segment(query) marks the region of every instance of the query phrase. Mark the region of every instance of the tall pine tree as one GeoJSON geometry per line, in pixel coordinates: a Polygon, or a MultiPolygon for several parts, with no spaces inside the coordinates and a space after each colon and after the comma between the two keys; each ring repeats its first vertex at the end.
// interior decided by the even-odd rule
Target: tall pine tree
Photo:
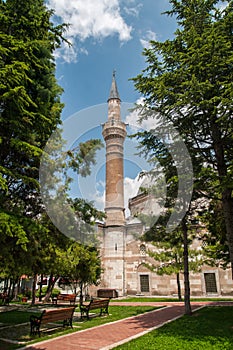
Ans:
{"type": "Polygon", "coordinates": [[[145,96],[145,103],[162,119],[171,122],[185,140],[194,164],[198,161],[202,168],[195,166],[198,171],[194,174],[200,196],[206,195],[209,199],[213,198],[221,201],[225,220],[226,238],[229,249],[231,262],[233,266],[233,199],[232,195],[233,185],[232,179],[233,139],[232,135],[233,85],[233,33],[232,29],[233,17],[233,0],[224,1],[224,8],[221,1],[215,0],[170,0],[171,10],[166,13],[177,18],[178,28],[173,39],[162,42],[152,41],[151,48],[143,50],[147,61],[147,68],[134,79],[136,89],[145,96]]]}
{"type": "Polygon", "coordinates": [[[21,255],[20,247],[26,250],[33,232],[41,232],[41,228],[34,219],[41,210],[41,203],[38,183],[40,159],[44,147],[48,139],[59,123],[62,107],[60,100],[62,90],[57,83],[55,77],[55,64],[53,56],[54,50],[61,44],[64,25],[56,27],[50,21],[53,12],[48,10],[44,4],[43,0],[26,1],[8,0],[0,0],[0,245],[5,248],[0,252],[1,272],[9,273],[14,268],[16,261],[12,261],[21,255]]]}

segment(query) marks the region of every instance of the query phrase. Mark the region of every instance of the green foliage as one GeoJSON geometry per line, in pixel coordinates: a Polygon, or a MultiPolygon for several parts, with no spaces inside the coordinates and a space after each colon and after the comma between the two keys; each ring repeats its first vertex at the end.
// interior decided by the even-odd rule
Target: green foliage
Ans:
{"type": "Polygon", "coordinates": [[[75,148],[71,151],[68,151],[68,155],[70,159],[68,163],[68,167],[74,170],[78,170],[79,173],[83,176],[91,175],[90,174],[90,166],[94,164],[95,164],[95,157],[96,151],[100,149],[103,145],[100,139],[92,139],[84,143],[81,143],[75,148]]]}
{"type": "MultiPolygon", "coordinates": [[[[232,0],[225,1],[226,6],[221,7],[222,1],[214,0],[170,0],[171,10],[166,12],[167,15],[175,16],[179,25],[173,39],[162,42],[152,41],[150,47],[143,52],[148,66],[134,79],[135,87],[144,97],[144,105],[141,119],[145,119],[150,110],[157,116],[157,122],[165,129],[171,123],[178,131],[185,142],[192,160],[195,180],[193,200],[199,197],[205,197],[209,200],[215,199],[221,201],[225,221],[220,220],[222,233],[225,229],[231,264],[233,261],[233,200],[232,196],[233,142],[232,132],[233,88],[233,34],[232,29],[233,11],[232,0]]],[[[158,161],[164,164],[163,156],[164,150],[158,141],[154,139],[154,133],[143,133],[142,137],[144,144],[153,156],[159,156],[158,161]]],[[[214,232],[214,226],[209,224],[209,229],[214,232]]],[[[168,181],[168,191],[172,188],[168,181]]],[[[168,153],[165,159],[169,160],[168,153]]],[[[171,168],[175,165],[171,162],[171,168]]]]}
{"type": "Polygon", "coordinates": [[[202,215],[203,222],[205,222],[207,227],[210,230],[204,235],[203,240],[204,245],[203,249],[206,257],[205,262],[206,263],[212,266],[220,266],[225,269],[229,266],[229,260],[230,262],[229,253],[229,249],[226,243],[226,234],[224,218],[222,206],[218,201],[212,201],[209,206],[208,211],[205,211],[202,215]]]}
{"type": "MultiPolygon", "coordinates": [[[[55,76],[55,69],[54,50],[59,48],[64,39],[63,34],[67,26],[65,24],[56,26],[52,22],[53,11],[48,10],[43,0],[28,1],[6,0],[0,0],[0,146],[0,244],[2,248],[0,254],[0,271],[2,276],[7,276],[15,280],[23,274],[31,275],[49,273],[57,277],[65,272],[63,256],[71,243],[69,238],[62,234],[51,221],[49,216],[45,212],[45,202],[43,205],[39,184],[39,171],[41,160],[43,156],[48,170],[45,180],[47,187],[43,189],[47,194],[57,188],[61,203],[68,202],[68,192],[71,181],[69,174],[70,168],[83,176],[89,175],[91,165],[95,163],[95,153],[101,146],[100,140],[90,140],[69,151],[63,151],[64,142],[61,138],[61,133],[58,127],[61,123],[61,113],[63,106],[60,100],[62,89],[57,83],[55,76]],[[53,141],[45,148],[50,137],[55,134],[53,141]],[[64,183],[60,183],[60,175],[64,176],[64,183]]],[[[68,228],[70,223],[70,216],[74,217],[73,225],[78,226],[74,216],[75,211],[82,222],[92,223],[93,218],[99,218],[103,215],[89,203],[76,199],[71,203],[69,212],[62,211],[59,205],[53,207],[59,220],[63,220],[68,228]]],[[[46,175],[42,171],[41,178],[46,175]]]]}
{"type": "Polygon", "coordinates": [[[46,147],[41,161],[40,174],[40,188],[43,202],[46,206],[47,212],[53,223],[62,233],[75,240],[87,244],[86,239],[92,241],[91,234],[87,237],[91,230],[90,225],[92,225],[94,220],[103,217],[100,211],[94,209],[93,203],[87,202],[81,199],[75,199],[69,198],[70,187],[73,180],[74,175],[71,171],[75,172],[75,175],[86,176],[90,173],[91,165],[95,163],[95,155],[102,145],[101,141],[96,139],[92,139],[84,143],[79,144],[78,146],[70,150],[64,150],[64,142],[61,138],[61,130],[57,129],[50,139],[46,147]]]}
{"type": "MultiPolygon", "coordinates": [[[[182,273],[184,272],[184,262],[183,239],[183,235],[181,231],[177,230],[173,231],[172,234],[163,236],[158,229],[158,235],[154,236],[152,244],[155,246],[155,250],[149,250],[148,252],[150,256],[155,260],[154,264],[150,264],[146,267],[155,272],[160,275],[168,275],[182,273]]],[[[198,251],[189,247],[188,251],[189,269],[193,272],[198,272],[203,264],[203,256],[201,259],[201,254],[204,254],[200,250],[198,251]]]]}
{"type": "Polygon", "coordinates": [[[63,252],[60,258],[62,259],[63,263],[64,276],[68,277],[77,287],[81,284],[85,285],[92,284],[98,284],[100,278],[101,270],[100,264],[100,260],[97,249],[93,247],[84,246],[76,242],[70,244],[67,250],[63,252]]]}
{"type": "MultiPolygon", "coordinates": [[[[60,292],[60,290],[55,288],[53,288],[53,290],[51,294],[51,297],[56,297],[60,292]]],[[[47,288],[45,285],[44,287],[42,287],[41,295],[42,299],[46,294],[47,290],[47,288]]],[[[36,292],[36,296],[38,299],[40,295],[39,290],[39,288],[36,292]]]]}
{"type": "Polygon", "coordinates": [[[47,9],[42,0],[26,1],[7,0],[0,2],[0,37],[1,41],[0,54],[0,161],[0,196],[1,244],[4,248],[1,252],[1,268],[14,275],[22,273],[28,263],[34,259],[29,252],[35,253],[34,249],[28,249],[36,246],[36,237],[44,231],[38,221],[38,214],[42,212],[42,208],[38,185],[40,159],[44,147],[51,134],[60,122],[60,114],[63,106],[60,100],[62,90],[57,83],[55,77],[55,65],[53,57],[54,49],[60,45],[65,26],[55,27],[50,20],[52,12],[47,9]]]}
{"type": "Polygon", "coordinates": [[[95,224],[96,220],[101,220],[105,217],[105,213],[96,209],[93,204],[93,203],[80,198],[76,198],[74,199],[70,199],[68,200],[75,212],[77,216],[83,220],[86,223],[93,225],[95,224]]]}

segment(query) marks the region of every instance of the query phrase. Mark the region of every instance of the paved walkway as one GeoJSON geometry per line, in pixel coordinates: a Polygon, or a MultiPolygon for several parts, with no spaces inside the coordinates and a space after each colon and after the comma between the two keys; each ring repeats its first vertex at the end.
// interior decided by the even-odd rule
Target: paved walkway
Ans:
{"type": "MultiPolygon", "coordinates": [[[[24,347],[23,349],[30,350],[79,350],[106,350],[111,349],[132,339],[136,338],[177,318],[181,317],[184,313],[184,302],[180,303],[166,303],[167,306],[161,309],[155,310],[144,314],[110,323],[74,333],[58,337],[54,339],[43,341],[34,345],[24,347]]],[[[163,306],[166,304],[164,303],[147,302],[145,303],[138,302],[140,303],[130,303],[130,305],[142,305],[163,306]]],[[[198,309],[207,303],[192,303],[192,310],[198,309]]],[[[118,303],[120,302],[115,303],[111,302],[111,305],[129,305],[127,302],[118,303]]]]}

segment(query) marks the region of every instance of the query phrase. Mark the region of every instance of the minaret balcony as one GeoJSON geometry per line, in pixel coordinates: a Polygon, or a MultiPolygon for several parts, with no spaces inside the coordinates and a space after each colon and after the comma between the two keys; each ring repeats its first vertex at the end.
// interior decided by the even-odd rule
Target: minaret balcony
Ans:
{"type": "Polygon", "coordinates": [[[109,138],[121,138],[125,139],[126,135],[127,135],[126,130],[126,125],[122,121],[114,120],[109,120],[111,121],[107,121],[103,126],[103,128],[102,133],[105,140],[109,138]]]}

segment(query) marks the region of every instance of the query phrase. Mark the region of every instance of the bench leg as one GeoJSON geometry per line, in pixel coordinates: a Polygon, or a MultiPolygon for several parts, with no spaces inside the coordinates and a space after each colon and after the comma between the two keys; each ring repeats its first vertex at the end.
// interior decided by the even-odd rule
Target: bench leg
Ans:
{"type": "Polygon", "coordinates": [[[30,317],[30,328],[31,326],[30,334],[33,335],[31,334],[36,334],[38,333],[40,337],[40,326],[41,322],[39,317],[38,319],[37,317],[33,315],[31,316],[30,317]]]}
{"type": "Polygon", "coordinates": [[[104,312],[104,314],[108,314],[108,305],[107,307],[101,308],[100,315],[101,316],[104,312]]]}
{"type": "Polygon", "coordinates": [[[31,328],[30,335],[36,335],[38,332],[39,336],[39,338],[41,333],[40,329],[40,325],[39,325],[35,323],[31,322],[31,328]]]}
{"type": "Polygon", "coordinates": [[[85,313],[87,318],[89,317],[88,312],[88,310],[81,307],[80,309],[81,315],[81,321],[83,319],[84,315],[85,313]]]}
{"type": "Polygon", "coordinates": [[[72,322],[72,318],[67,318],[69,319],[65,319],[63,322],[63,327],[67,326],[71,326],[69,327],[73,328],[72,322]]]}

